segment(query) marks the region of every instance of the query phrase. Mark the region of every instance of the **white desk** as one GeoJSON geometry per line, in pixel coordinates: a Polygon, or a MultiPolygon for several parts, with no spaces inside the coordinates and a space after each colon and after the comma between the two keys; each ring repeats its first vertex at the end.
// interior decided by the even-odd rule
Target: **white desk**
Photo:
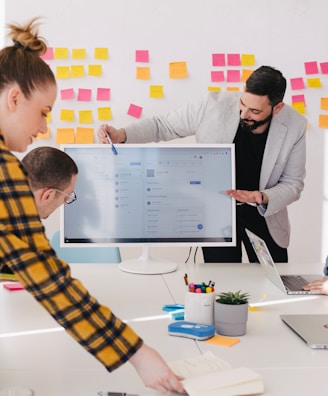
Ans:
{"type": "MultiPolygon", "coordinates": [[[[167,361],[192,357],[209,350],[237,367],[243,365],[258,371],[264,379],[266,396],[310,395],[326,395],[326,378],[328,366],[328,351],[312,351],[280,321],[279,314],[284,313],[323,313],[328,312],[328,297],[289,297],[264,278],[258,264],[220,264],[182,265],[178,271],[171,274],[147,276],[122,273],[115,264],[105,265],[81,265],[73,264],[72,269],[73,275],[81,279],[91,292],[103,303],[109,305],[118,316],[126,320],[143,337],[146,342],[157,349],[167,361]],[[216,291],[242,290],[251,292],[251,303],[255,303],[264,298],[262,307],[250,312],[246,336],[240,337],[240,343],[230,348],[209,346],[203,342],[167,335],[168,315],[161,310],[164,303],[182,303],[185,290],[183,275],[188,271],[189,281],[216,281],[216,291]]],[[[144,395],[159,395],[159,393],[144,387],[131,365],[127,364],[110,374],[90,355],[65,333],[26,291],[10,292],[0,287],[0,386],[16,384],[24,385],[34,389],[36,396],[97,396],[97,390],[122,391],[144,395]],[[39,330],[38,329],[56,330],[40,334],[30,334],[13,337],[3,335],[14,332],[39,330]]],[[[321,264],[310,268],[281,264],[286,271],[292,272],[298,268],[304,273],[321,272],[321,264]]]]}

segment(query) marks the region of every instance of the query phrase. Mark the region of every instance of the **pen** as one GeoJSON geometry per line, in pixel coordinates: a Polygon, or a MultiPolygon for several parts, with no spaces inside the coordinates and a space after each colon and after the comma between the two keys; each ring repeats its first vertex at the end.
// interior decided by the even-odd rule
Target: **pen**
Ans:
{"type": "Polygon", "coordinates": [[[108,139],[108,142],[111,146],[112,150],[115,155],[118,155],[118,153],[114,145],[115,144],[113,144],[108,132],[106,131],[105,130],[107,141],[108,139]]]}
{"type": "Polygon", "coordinates": [[[188,286],[189,282],[188,280],[188,276],[186,273],[184,276],[184,281],[186,286],[188,286]]]}

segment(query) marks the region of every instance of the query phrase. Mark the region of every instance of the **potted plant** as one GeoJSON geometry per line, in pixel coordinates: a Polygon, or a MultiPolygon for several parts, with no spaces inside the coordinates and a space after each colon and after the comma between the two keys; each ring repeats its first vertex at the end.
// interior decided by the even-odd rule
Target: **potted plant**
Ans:
{"type": "Polygon", "coordinates": [[[248,307],[249,293],[245,293],[240,290],[236,292],[222,292],[216,296],[214,307],[214,316],[216,331],[219,334],[227,336],[240,336],[246,334],[246,328],[248,316],[248,307]]]}

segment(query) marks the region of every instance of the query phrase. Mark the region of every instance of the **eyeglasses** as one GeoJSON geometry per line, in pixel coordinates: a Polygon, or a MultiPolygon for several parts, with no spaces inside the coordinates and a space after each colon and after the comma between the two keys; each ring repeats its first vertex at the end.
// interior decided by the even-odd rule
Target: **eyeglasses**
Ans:
{"type": "Polygon", "coordinates": [[[74,191],[69,194],[66,193],[58,189],[53,189],[56,191],[66,196],[65,200],[63,201],[67,204],[70,204],[76,201],[77,200],[77,196],[75,192],[76,191],[74,191]]]}

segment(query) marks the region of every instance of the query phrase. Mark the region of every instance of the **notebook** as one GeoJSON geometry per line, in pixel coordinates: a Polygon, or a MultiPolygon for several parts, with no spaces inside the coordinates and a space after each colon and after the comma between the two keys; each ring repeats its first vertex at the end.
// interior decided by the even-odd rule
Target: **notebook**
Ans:
{"type": "Polygon", "coordinates": [[[315,349],[328,349],[328,314],[286,314],[280,316],[283,322],[301,338],[305,342],[308,347],[315,349]]]}
{"type": "Polygon", "coordinates": [[[302,275],[297,274],[287,275],[281,275],[278,270],[275,264],[264,240],[247,229],[246,228],[246,232],[267,278],[271,280],[275,285],[288,294],[296,295],[317,294],[322,294],[320,293],[315,293],[311,291],[302,290],[302,286],[308,283],[323,277],[324,276],[320,274],[302,275]]]}

